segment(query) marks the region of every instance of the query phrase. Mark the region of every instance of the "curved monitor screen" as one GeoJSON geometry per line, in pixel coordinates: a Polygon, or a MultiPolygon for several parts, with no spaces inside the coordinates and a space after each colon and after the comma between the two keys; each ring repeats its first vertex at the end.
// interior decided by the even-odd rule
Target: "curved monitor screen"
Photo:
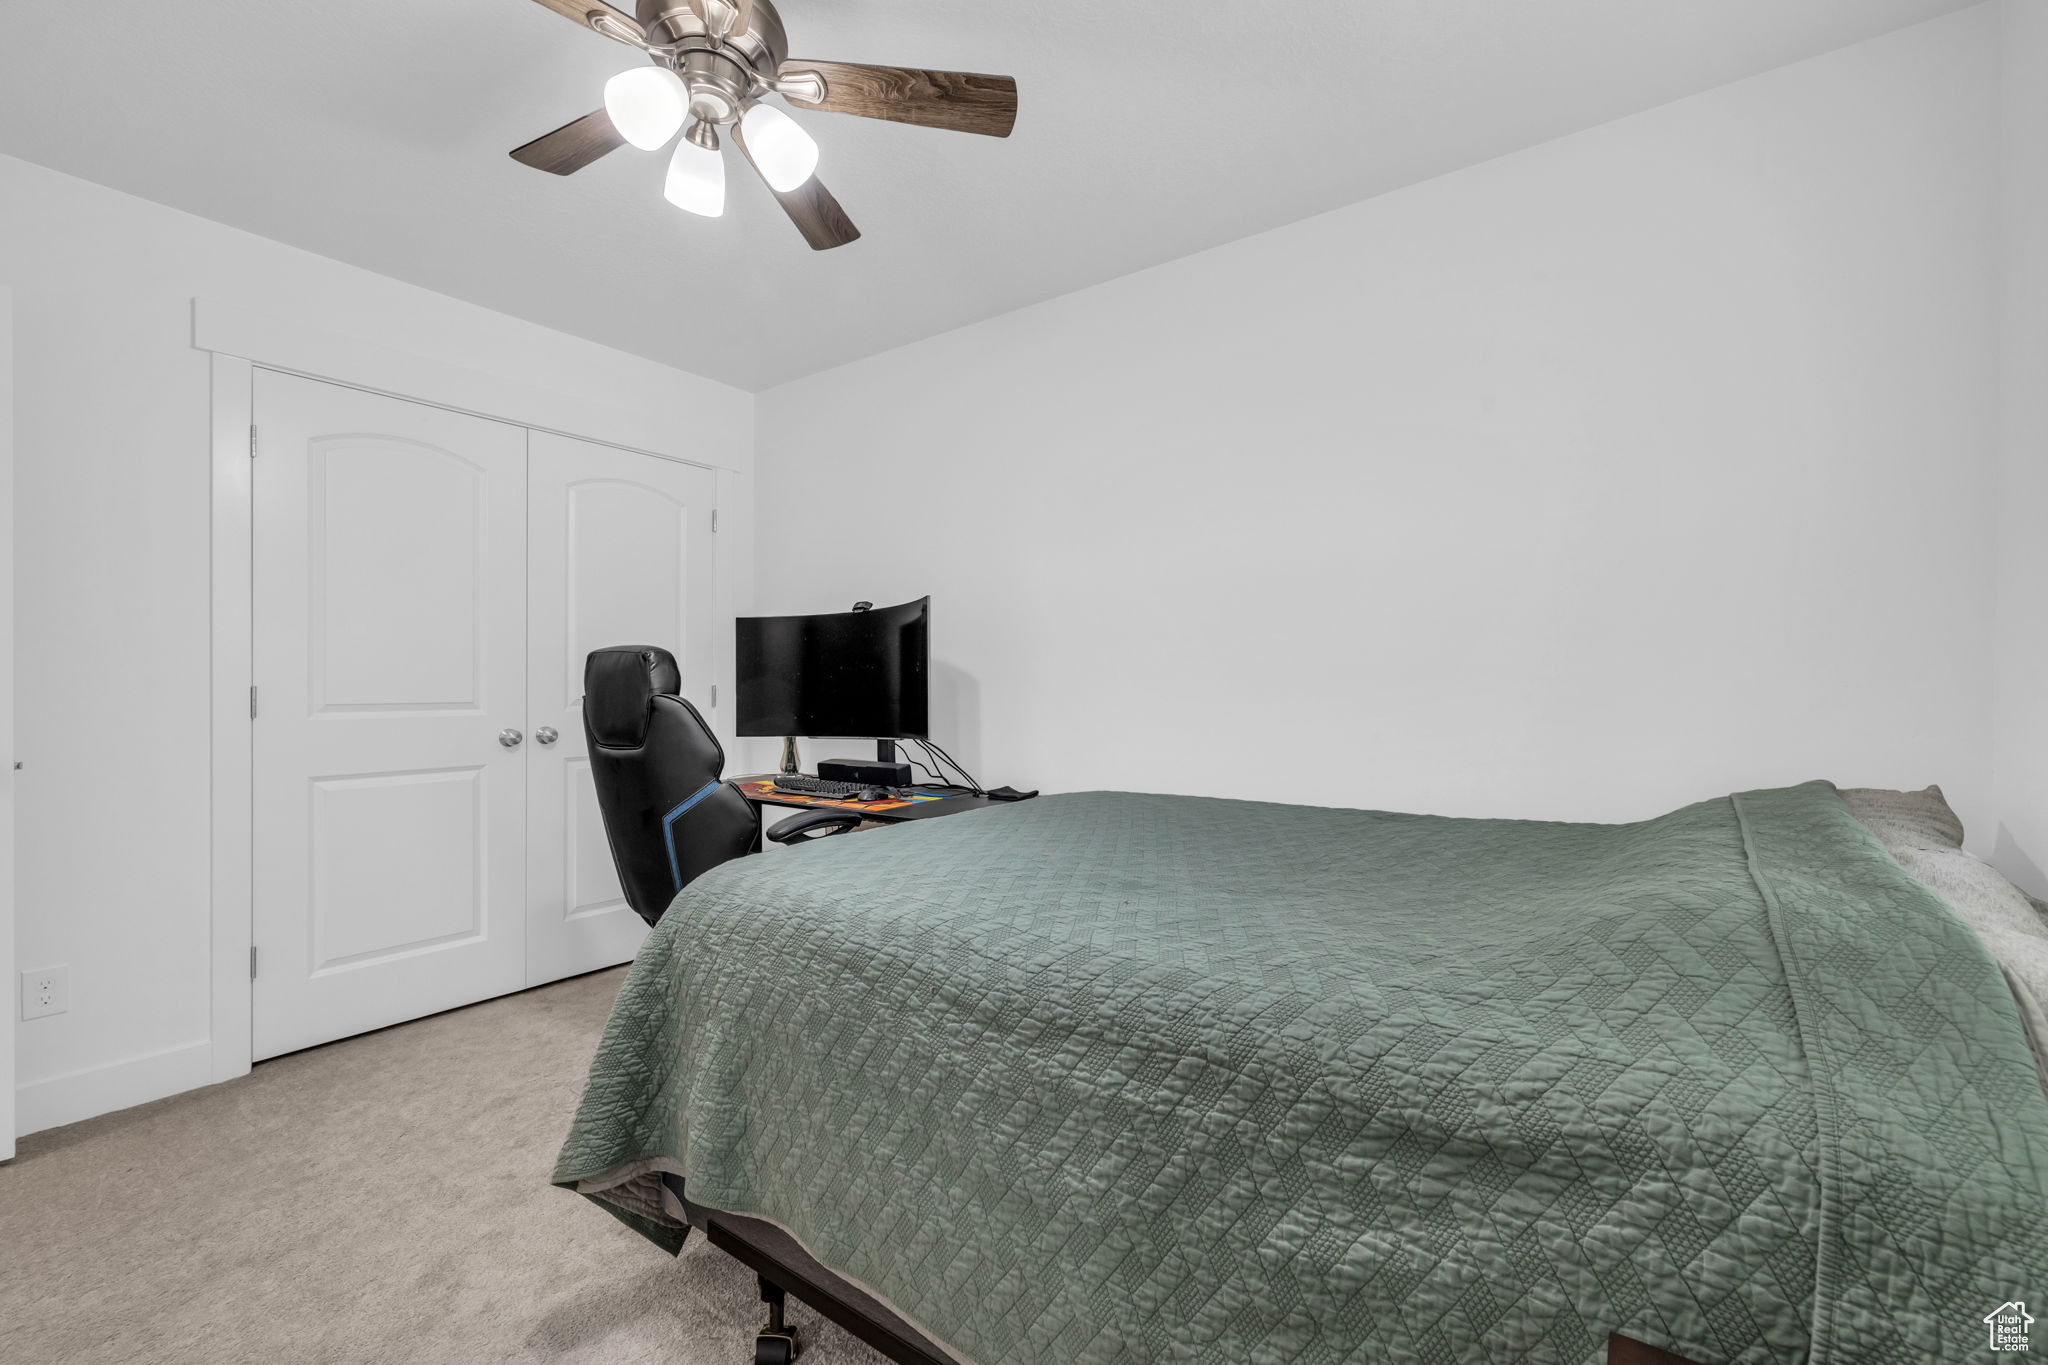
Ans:
{"type": "Polygon", "coordinates": [[[928,738],[928,650],[930,598],[868,611],[801,616],[737,618],[736,626],[737,735],[863,738],[928,738]]]}

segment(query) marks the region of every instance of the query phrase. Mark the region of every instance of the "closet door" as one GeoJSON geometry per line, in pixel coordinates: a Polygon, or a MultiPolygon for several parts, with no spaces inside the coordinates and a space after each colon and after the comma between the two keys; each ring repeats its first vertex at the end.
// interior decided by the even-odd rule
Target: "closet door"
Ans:
{"type": "Polygon", "coordinates": [[[260,452],[253,469],[254,670],[260,703],[254,723],[254,1057],[264,1058],[518,989],[525,980],[526,749],[504,742],[526,727],[526,433],[523,428],[260,370],[254,384],[260,452]]]}
{"type": "Polygon", "coordinates": [[[623,900],[595,797],[581,717],[584,662],[591,649],[620,644],[654,644],[675,653],[683,677],[682,693],[711,719],[713,545],[711,523],[716,477],[703,468],[535,431],[530,436],[529,535],[530,711],[536,739],[528,756],[527,983],[536,984],[630,960],[647,928],[623,900]]]}

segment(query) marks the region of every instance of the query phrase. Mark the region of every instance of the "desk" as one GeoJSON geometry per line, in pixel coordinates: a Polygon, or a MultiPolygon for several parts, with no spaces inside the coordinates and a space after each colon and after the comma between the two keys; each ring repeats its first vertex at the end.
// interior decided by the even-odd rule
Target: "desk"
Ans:
{"type": "MultiPolygon", "coordinates": [[[[795,810],[842,810],[859,812],[867,822],[890,824],[940,817],[1001,804],[986,797],[964,792],[946,793],[937,799],[915,800],[889,799],[867,803],[823,797],[809,797],[770,791],[776,775],[768,774],[730,779],[749,801],[757,805],[785,807],[795,810]]],[[[936,793],[944,789],[913,787],[909,791],[936,793]]]]}

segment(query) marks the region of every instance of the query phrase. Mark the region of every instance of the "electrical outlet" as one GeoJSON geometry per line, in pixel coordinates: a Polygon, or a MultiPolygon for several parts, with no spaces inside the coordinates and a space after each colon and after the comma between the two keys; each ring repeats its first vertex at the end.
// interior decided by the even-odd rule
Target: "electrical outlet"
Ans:
{"type": "Polygon", "coordinates": [[[21,973],[21,1017],[26,1020],[62,1013],[68,1009],[68,965],[59,965],[21,973]]]}

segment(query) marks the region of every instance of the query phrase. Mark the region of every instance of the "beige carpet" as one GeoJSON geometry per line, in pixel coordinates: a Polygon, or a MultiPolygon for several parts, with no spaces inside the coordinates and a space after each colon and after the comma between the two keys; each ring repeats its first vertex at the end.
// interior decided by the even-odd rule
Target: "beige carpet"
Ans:
{"type": "MultiPolygon", "coordinates": [[[[260,1064],[249,1077],[23,1139],[17,1160],[0,1166],[0,1357],[19,1362],[199,1362],[662,1362],[666,1365],[747,1365],[762,1313],[751,1274],[697,1237],[673,1260],[582,1199],[547,1183],[622,969],[577,979],[260,1064]]],[[[883,1359],[792,1300],[809,1365],[875,1365],[883,1359]]]]}

